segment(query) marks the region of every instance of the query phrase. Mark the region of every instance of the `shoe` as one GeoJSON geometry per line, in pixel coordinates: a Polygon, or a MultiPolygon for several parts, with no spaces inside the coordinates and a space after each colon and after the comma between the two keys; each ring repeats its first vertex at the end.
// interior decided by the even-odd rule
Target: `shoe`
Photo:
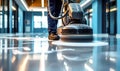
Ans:
{"type": "Polygon", "coordinates": [[[48,37],[49,40],[59,40],[61,38],[55,33],[50,33],[48,37]]]}

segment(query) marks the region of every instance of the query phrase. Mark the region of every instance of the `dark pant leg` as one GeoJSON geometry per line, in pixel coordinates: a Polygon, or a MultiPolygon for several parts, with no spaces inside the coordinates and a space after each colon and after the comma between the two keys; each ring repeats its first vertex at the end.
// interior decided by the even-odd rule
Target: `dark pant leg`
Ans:
{"type": "MultiPolygon", "coordinates": [[[[50,0],[50,7],[49,7],[51,11],[52,14],[57,17],[59,15],[60,11],[61,10],[57,8],[60,7],[61,7],[61,0],[50,0]]],[[[48,30],[49,34],[51,32],[56,32],[57,30],[57,26],[58,20],[55,20],[51,18],[49,14],[48,15],[48,30]]]]}
{"type": "MultiPolygon", "coordinates": [[[[56,0],[55,9],[55,16],[58,17],[60,13],[61,9],[62,1],[60,0],[56,0]]],[[[58,20],[55,20],[56,23],[58,23],[58,20]]]]}

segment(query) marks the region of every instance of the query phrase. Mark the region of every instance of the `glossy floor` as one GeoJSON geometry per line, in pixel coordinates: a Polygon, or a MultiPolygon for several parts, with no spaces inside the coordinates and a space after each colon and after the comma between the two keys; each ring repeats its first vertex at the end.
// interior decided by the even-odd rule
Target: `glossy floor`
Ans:
{"type": "Polygon", "coordinates": [[[94,37],[94,41],[92,42],[85,42],[87,43],[79,42],[70,42],[52,41],[48,41],[47,36],[47,34],[23,34],[25,35],[19,34],[3,34],[1,35],[0,36],[0,71],[120,71],[120,39],[119,37],[111,36],[105,36],[101,35],[99,36],[95,35],[94,37]],[[100,43],[102,44],[99,44],[100,43]]]}

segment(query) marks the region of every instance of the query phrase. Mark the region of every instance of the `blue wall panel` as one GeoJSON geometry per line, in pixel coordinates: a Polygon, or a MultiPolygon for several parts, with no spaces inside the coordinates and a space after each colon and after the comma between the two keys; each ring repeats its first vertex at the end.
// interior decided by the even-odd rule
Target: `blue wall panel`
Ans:
{"type": "Polygon", "coordinates": [[[19,28],[18,31],[19,33],[23,33],[23,12],[19,7],[18,11],[19,11],[18,24],[19,22],[18,27],[19,28]]]}
{"type": "Polygon", "coordinates": [[[9,33],[12,33],[12,0],[9,0],[9,33]]]}
{"type": "Polygon", "coordinates": [[[117,0],[117,34],[120,34],[120,0],[117,0]]]}
{"type": "Polygon", "coordinates": [[[93,32],[94,34],[98,34],[102,33],[102,0],[93,0],[92,7],[93,11],[92,16],[92,24],[93,32]]]}
{"type": "Polygon", "coordinates": [[[116,28],[114,28],[115,24],[115,18],[114,20],[115,16],[114,18],[114,12],[109,13],[111,14],[110,17],[110,34],[114,34],[114,30],[115,31],[114,29],[116,28]]]}
{"type": "Polygon", "coordinates": [[[24,14],[25,18],[24,19],[25,29],[25,33],[30,33],[32,32],[31,25],[32,27],[32,13],[30,12],[25,12],[25,16],[24,14]],[[28,32],[27,32],[26,27],[30,27],[30,31],[28,32]]]}

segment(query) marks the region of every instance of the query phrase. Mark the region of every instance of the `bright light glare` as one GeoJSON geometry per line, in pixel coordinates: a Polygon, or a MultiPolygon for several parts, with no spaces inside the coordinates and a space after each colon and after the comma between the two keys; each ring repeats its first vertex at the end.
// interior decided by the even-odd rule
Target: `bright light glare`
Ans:
{"type": "Polygon", "coordinates": [[[64,64],[66,71],[69,71],[69,68],[66,62],[64,62],[64,64]]]}
{"type": "Polygon", "coordinates": [[[22,3],[27,10],[28,11],[29,11],[28,7],[24,0],[21,0],[22,3]]]}
{"type": "Polygon", "coordinates": [[[62,53],[57,53],[57,56],[58,60],[63,60],[62,53]]]}
{"type": "Polygon", "coordinates": [[[82,7],[88,4],[91,0],[86,0],[85,2],[80,5],[82,7]]]}
{"type": "Polygon", "coordinates": [[[14,55],[12,58],[12,63],[14,63],[16,59],[16,57],[14,55]]]}
{"type": "Polygon", "coordinates": [[[114,58],[110,58],[110,61],[115,62],[116,62],[116,59],[114,58]]]}
{"type": "Polygon", "coordinates": [[[93,60],[91,59],[89,59],[89,63],[93,64],[93,60]]]}
{"type": "Polygon", "coordinates": [[[110,67],[110,71],[115,71],[115,69],[111,68],[110,67]]]}
{"type": "Polygon", "coordinates": [[[16,9],[13,5],[12,8],[13,10],[17,10],[16,9]]]}
{"type": "Polygon", "coordinates": [[[85,69],[87,69],[87,71],[95,71],[87,64],[85,64],[85,69]]]}
{"type": "Polygon", "coordinates": [[[28,47],[27,47],[22,48],[26,51],[29,51],[32,50],[28,47]]]}
{"type": "Polygon", "coordinates": [[[22,61],[21,59],[20,65],[18,71],[25,71],[26,69],[27,63],[29,58],[28,54],[22,61]]]}

